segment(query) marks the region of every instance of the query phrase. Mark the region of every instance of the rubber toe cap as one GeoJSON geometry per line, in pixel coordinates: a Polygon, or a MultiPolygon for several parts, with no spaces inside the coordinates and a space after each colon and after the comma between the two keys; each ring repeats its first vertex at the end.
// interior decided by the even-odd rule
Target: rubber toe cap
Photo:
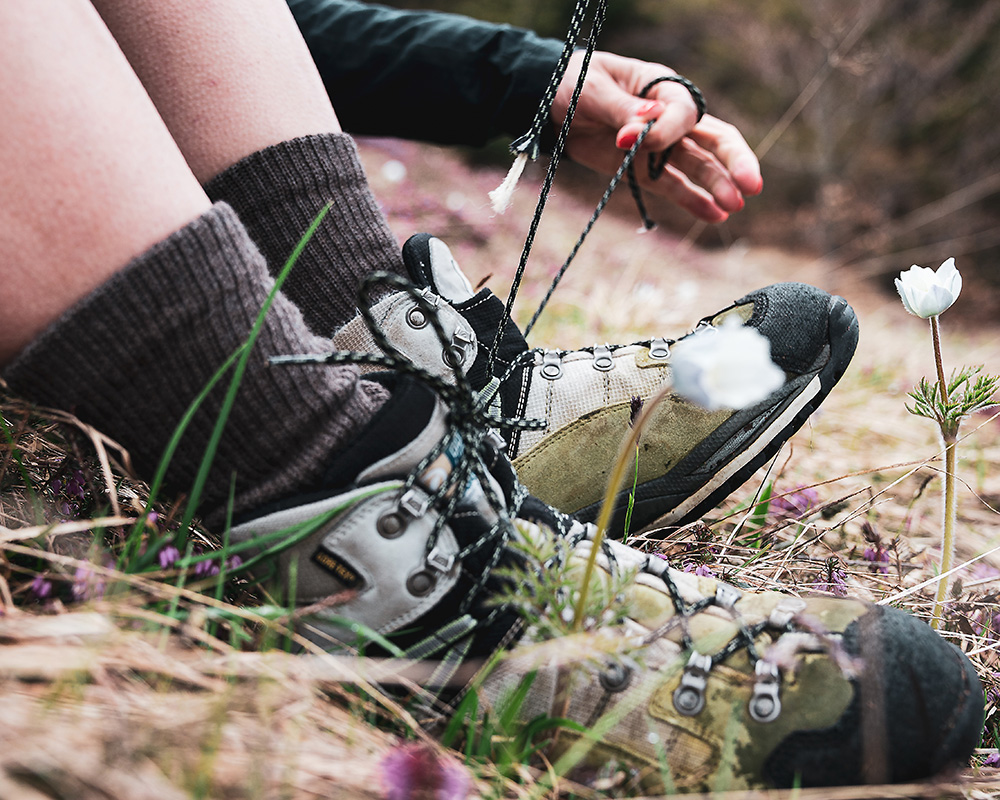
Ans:
{"type": "Polygon", "coordinates": [[[981,736],[984,717],[984,699],[979,679],[969,659],[924,623],[899,609],[876,607],[845,630],[844,645],[848,652],[863,659],[865,669],[855,683],[855,698],[836,725],[826,730],[800,732],[787,737],[770,757],[765,767],[765,777],[776,786],[821,786],[914,781],[934,775],[947,768],[967,763],[981,736]]]}
{"type": "Polygon", "coordinates": [[[801,374],[815,370],[819,364],[832,356],[839,357],[842,350],[849,360],[855,349],[857,338],[857,321],[853,311],[847,302],[820,289],[803,283],[787,282],[767,286],[750,293],[737,301],[737,305],[753,303],[753,310],[746,324],[756,329],[771,342],[771,359],[788,373],[801,374]]]}

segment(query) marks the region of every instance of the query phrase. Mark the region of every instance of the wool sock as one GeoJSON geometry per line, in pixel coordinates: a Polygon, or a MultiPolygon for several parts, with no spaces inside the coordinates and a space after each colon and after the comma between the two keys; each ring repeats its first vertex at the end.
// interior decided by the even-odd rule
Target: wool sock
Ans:
{"type": "MultiPolygon", "coordinates": [[[[389,271],[406,276],[398,245],[371,192],[352,137],[340,132],[297,138],[257,151],[220,173],[206,184],[205,189],[211,199],[232,205],[273,271],[279,271],[311,222],[328,202],[334,201],[328,213],[296,263],[282,290],[302,311],[309,327],[318,335],[328,337],[356,315],[357,290],[362,280],[374,271],[389,271]]],[[[375,293],[376,300],[385,293],[375,293]]]]}
{"type": "MultiPolygon", "coordinates": [[[[127,448],[140,475],[150,480],[180,419],[217,369],[245,341],[273,283],[263,258],[230,206],[219,202],[200,217],[150,248],[57,320],[5,367],[3,376],[13,391],[39,404],[69,410],[127,448]]],[[[355,366],[270,366],[270,355],[329,351],[330,343],[311,334],[296,306],[279,292],[265,319],[219,445],[199,511],[210,526],[223,520],[233,480],[236,516],[268,502],[315,488],[332,453],[347,445],[379,408],[387,393],[381,386],[360,380],[355,366]]],[[[230,371],[209,394],[181,440],[166,472],[169,492],[189,491],[229,384],[230,371]]]]}

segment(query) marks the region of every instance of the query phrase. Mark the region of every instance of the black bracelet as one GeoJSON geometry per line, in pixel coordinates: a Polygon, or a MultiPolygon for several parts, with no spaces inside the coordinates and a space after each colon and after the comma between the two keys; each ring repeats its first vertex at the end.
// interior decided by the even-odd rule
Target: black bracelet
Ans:
{"type": "Polygon", "coordinates": [[[687,89],[696,105],[698,114],[697,121],[700,122],[706,112],[707,108],[706,102],[702,93],[692,81],[679,75],[666,75],[650,81],[639,93],[639,97],[645,97],[650,89],[657,84],[663,82],[675,82],[680,84],[687,89]]]}
{"type": "MultiPolygon", "coordinates": [[[[692,81],[679,75],[666,75],[657,78],[647,83],[639,93],[639,97],[645,97],[651,88],[660,82],[675,82],[680,84],[688,90],[697,107],[697,118],[696,125],[702,119],[707,109],[706,102],[702,93],[692,81]]],[[[648,161],[648,173],[651,180],[657,180],[668,162],[673,149],[673,144],[659,154],[650,154],[648,161]]],[[[629,164],[629,184],[641,213],[646,219],[639,192],[638,184],[636,180],[633,167],[629,164]]]]}

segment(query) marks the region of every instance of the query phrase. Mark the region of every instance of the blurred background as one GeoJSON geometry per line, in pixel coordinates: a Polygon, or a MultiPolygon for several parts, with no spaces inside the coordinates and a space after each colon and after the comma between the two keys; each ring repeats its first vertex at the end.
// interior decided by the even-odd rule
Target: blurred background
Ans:
{"type": "MultiPolygon", "coordinates": [[[[691,218],[664,205],[654,207],[655,218],[684,237],[694,235],[702,247],[725,247],[743,238],[757,246],[774,246],[811,259],[823,257],[829,268],[871,277],[891,288],[891,278],[913,263],[934,267],[954,255],[968,287],[960,300],[964,324],[990,323],[1000,318],[1000,121],[996,94],[1000,81],[1000,0],[612,0],[599,48],[664,63],[695,81],[705,92],[711,113],[737,125],[761,157],[766,191],[724,225],[692,229],[691,218]]],[[[544,35],[563,38],[574,0],[395,0],[389,5],[445,10],[533,29],[544,35]]],[[[509,164],[505,141],[469,157],[509,164]]],[[[584,187],[603,182],[569,167],[570,178],[584,187]]]]}

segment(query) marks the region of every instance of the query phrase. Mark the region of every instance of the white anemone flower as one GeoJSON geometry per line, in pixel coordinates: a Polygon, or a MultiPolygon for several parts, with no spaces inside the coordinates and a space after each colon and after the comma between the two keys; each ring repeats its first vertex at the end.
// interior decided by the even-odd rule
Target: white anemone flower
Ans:
{"type": "Polygon", "coordinates": [[[710,411],[722,408],[740,409],[757,403],[782,386],[785,380],[784,372],[771,360],[770,342],[756,330],[745,326],[737,318],[731,318],[718,327],[707,327],[677,343],[672,349],[671,358],[674,391],[683,398],[710,411]]]}
{"type": "Polygon", "coordinates": [[[962,286],[962,278],[956,267],[954,258],[949,258],[936,270],[915,265],[908,270],[901,272],[899,278],[895,279],[895,285],[905,308],[911,314],[925,319],[939,315],[950,307],[959,296],[962,286]]]}

